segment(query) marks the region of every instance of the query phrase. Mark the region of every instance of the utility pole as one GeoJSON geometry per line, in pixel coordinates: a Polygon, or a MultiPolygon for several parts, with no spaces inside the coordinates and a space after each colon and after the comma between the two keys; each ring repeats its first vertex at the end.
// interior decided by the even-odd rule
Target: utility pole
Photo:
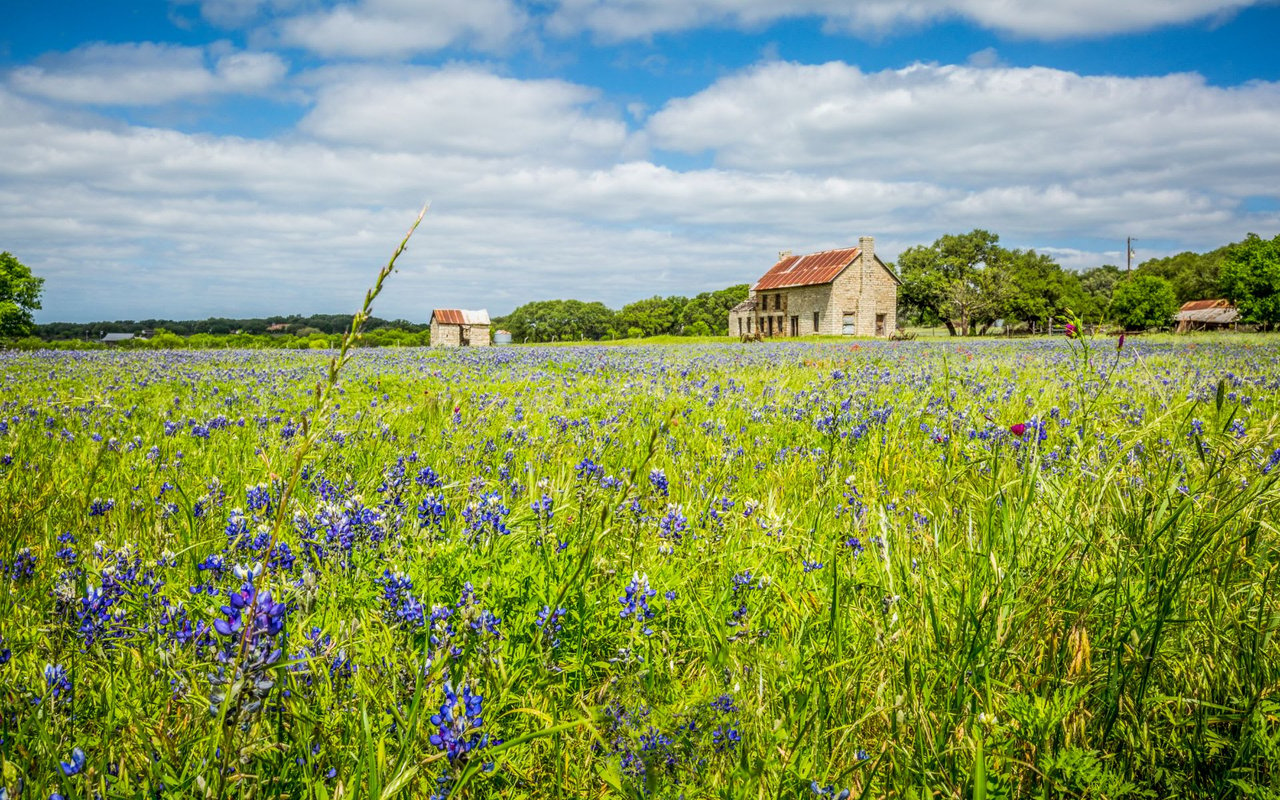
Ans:
{"type": "Polygon", "coordinates": [[[1132,248],[1133,237],[1127,237],[1126,242],[1126,274],[1131,273],[1131,263],[1134,252],[1132,248]]]}

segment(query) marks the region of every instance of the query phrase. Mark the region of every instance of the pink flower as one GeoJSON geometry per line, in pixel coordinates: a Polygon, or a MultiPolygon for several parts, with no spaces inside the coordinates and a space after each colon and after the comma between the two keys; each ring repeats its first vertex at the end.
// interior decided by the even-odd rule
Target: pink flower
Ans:
{"type": "Polygon", "coordinates": [[[1079,334],[1077,327],[1072,323],[1067,323],[1065,326],[1065,334],[1067,338],[1076,338],[1079,334]]]}
{"type": "Polygon", "coordinates": [[[1015,423],[1009,427],[1010,432],[1017,437],[1022,437],[1027,430],[1027,426],[1023,423],[1015,423]]]}

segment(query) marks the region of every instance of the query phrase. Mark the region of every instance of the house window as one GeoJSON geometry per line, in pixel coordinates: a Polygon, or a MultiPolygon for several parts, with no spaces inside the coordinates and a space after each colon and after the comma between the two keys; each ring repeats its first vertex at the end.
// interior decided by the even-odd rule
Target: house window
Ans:
{"type": "Polygon", "coordinates": [[[820,312],[815,311],[813,314],[813,330],[816,334],[819,330],[819,324],[820,312]]]}
{"type": "Polygon", "coordinates": [[[738,327],[739,335],[743,334],[743,318],[738,318],[737,323],[738,321],[738,327]]]}
{"type": "Polygon", "coordinates": [[[796,338],[799,334],[799,315],[792,315],[790,319],[790,335],[796,338]]]}
{"type": "Polygon", "coordinates": [[[876,336],[885,336],[885,330],[886,314],[876,314],[876,336]]]}
{"type": "Polygon", "coordinates": [[[747,333],[750,334],[752,331],[752,318],[748,317],[746,320],[747,333]]]}
{"type": "Polygon", "coordinates": [[[852,313],[845,312],[842,317],[842,335],[855,335],[855,315],[852,313]]]}

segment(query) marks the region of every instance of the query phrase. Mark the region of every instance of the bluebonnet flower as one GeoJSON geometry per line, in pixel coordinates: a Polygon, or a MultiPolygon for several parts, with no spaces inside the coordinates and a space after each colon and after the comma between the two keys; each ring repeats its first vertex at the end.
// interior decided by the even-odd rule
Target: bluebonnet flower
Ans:
{"type": "Polygon", "coordinates": [[[90,505],[89,512],[89,517],[104,516],[115,507],[115,499],[109,499],[104,500],[100,498],[94,498],[90,505]]]}
{"type": "Polygon", "coordinates": [[[550,607],[545,605],[537,614],[536,624],[540,630],[544,644],[551,649],[558,648],[561,642],[557,635],[562,631],[561,621],[566,612],[565,608],[558,608],[553,612],[550,607]]]}
{"type": "Polygon", "coordinates": [[[549,495],[544,493],[540,499],[534,501],[531,505],[531,509],[540,525],[544,526],[549,524],[554,519],[554,503],[553,498],[549,495]]]}
{"type": "Polygon", "coordinates": [[[460,621],[469,627],[474,633],[491,635],[496,638],[502,638],[500,629],[501,619],[482,607],[480,600],[470,582],[465,582],[457,606],[460,621]]]}
{"type": "Polygon", "coordinates": [[[1272,470],[1278,465],[1280,465],[1280,448],[1277,448],[1272,454],[1261,470],[1263,475],[1269,475],[1272,470]]]}
{"type": "Polygon", "coordinates": [[[79,621],[78,632],[82,638],[86,647],[97,642],[109,647],[111,639],[127,637],[129,633],[125,630],[126,616],[123,611],[112,612],[111,607],[122,594],[123,589],[119,583],[113,582],[100,587],[88,586],[84,597],[80,599],[80,607],[77,612],[79,621]]]}
{"type": "Polygon", "coordinates": [[[719,726],[713,731],[712,740],[716,752],[722,752],[733,750],[741,742],[741,737],[737,729],[726,724],[719,726]]]}
{"type": "Polygon", "coordinates": [[[803,571],[807,574],[813,571],[819,570],[825,567],[823,562],[810,561],[806,559],[802,559],[803,571]]]}
{"type": "Polygon", "coordinates": [[[256,486],[250,487],[246,490],[246,502],[248,509],[251,513],[256,513],[260,512],[264,515],[270,514],[273,507],[273,500],[271,494],[270,488],[262,483],[256,486]]]}
{"type": "MultiPolygon", "coordinates": [[[[674,504],[668,504],[666,513],[659,523],[659,534],[661,538],[677,545],[682,541],[684,535],[688,528],[688,522],[681,506],[674,504]]],[[[666,547],[663,552],[671,552],[670,547],[666,547]]]]}
{"type": "Polygon", "coordinates": [[[69,701],[73,690],[72,683],[66,672],[65,668],[60,665],[46,663],[43,674],[52,699],[56,701],[60,699],[64,701],[69,701]]]}
{"type": "Polygon", "coordinates": [[[726,693],[718,696],[708,704],[714,710],[722,714],[727,714],[737,712],[738,710],[731,695],[726,693]]]}
{"type": "Polygon", "coordinates": [[[420,469],[414,479],[415,483],[421,487],[429,490],[438,488],[443,485],[443,479],[429,466],[420,469]]]}
{"type": "Polygon", "coordinates": [[[235,566],[232,572],[245,582],[239,591],[228,591],[229,604],[220,607],[227,619],[215,619],[214,629],[229,640],[219,659],[224,662],[211,676],[210,713],[217,716],[225,703],[231,705],[226,718],[247,726],[252,715],[259,712],[275,683],[272,672],[276,667],[281,654],[278,638],[283,631],[286,606],[273,600],[270,590],[259,591],[253,582],[264,572],[261,563],[251,567],[235,566]],[[233,674],[227,674],[226,661],[233,665],[233,674]]]}
{"type": "MultiPolygon", "coordinates": [[[[648,599],[656,595],[656,591],[650,588],[649,581],[646,575],[636,572],[625,590],[625,594],[618,601],[625,606],[619,616],[624,619],[630,616],[643,625],[644,622],[654,617],[657,613],[649,606],[648,599]]],[[[648,627],[643,627],[642,632],[647,636],[653,633],[648,627]]]]}
{"type": "Polygon", "coordinates": [[[13,582],[26,581],[33,577],[37,560],[29,548],[23,548],[16,553],[12,562],[7,566],[0,560],[0,572],[7,576],[13,582]]]}
{"type": "Polygon", "coordinates": [[[474,693],[470,686],[464,684],[460,694],[454,690],[450,682],[444,684],[445,698],[438,713],[429,718],[431,723],[438,731],[430,736],[430,743],[445,753],[451,764],[465,762],[471,753],[486,748],[491,744],[488,734],[481,732],[483,724],[483,697],[474,693]]]}
{"type": "Polygon", "coordinates": [[[506,525],[506,519],[509,509],[503,504],[501,495],[496,492],[483,494],[480,499],[468,505],[462,513],[467,525],[467,536],[473,543],[478,542],[487,534],[498,536],[507,536],[510,532],[506,525]]]}
{"type": "Polygon", "coordinates": [[[79,774],[83,769],[86,760],[86,756],[83,750],[79,747],[74,747],[70,757],[70,761],[61,761],[60,766],[62,771],[65,776],[70,777],[79,774]]]}
{"type": "Polygon", "coordinates": [[[585,482],[598,478],[604,474],[604,468],[593,461],[588,457],[584,457],[575,467],[575,471],[579,480],[585,482]]]}
{"type": "Polygon", "coordinates": [[[383,586],[384,615],[389,621],[402,627],[415,628],[423,627],[424,621],[424,609],[421,602],[413,593],[413,583],[407,576],[386,570],[383,577],[374,581],[383,586]]]}
{"type": "Polygon", "coordinates": [[[668,496],[669,492],[669,482],[667,476],[663,470],[655,468],[649,473],[649,482],[653,489],[664,497],[668,496]]]}
{"type": "Polygon", "coordinates": [[[856,557],[864,551],[864,547],[859,538],[857,537],[851,537],[845,541],[844,545],[851,550],[856,557]]]}

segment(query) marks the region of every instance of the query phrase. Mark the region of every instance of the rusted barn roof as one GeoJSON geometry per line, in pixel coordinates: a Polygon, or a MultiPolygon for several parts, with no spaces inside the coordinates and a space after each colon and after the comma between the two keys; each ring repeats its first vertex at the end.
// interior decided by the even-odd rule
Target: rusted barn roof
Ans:
{"type": "Polygon", "coordinates": [[[1231,301],[1224,299],[1204,299],[1185,302],[1180,308],[1180,312],[1199,311],[1217,308],[1233,308],[1231,301]]]}
{"type": "Polygon", "coordinates": [[[432,321],[448,325],[490,325],[490,318],[486,310],[433,309],[432,314],[432,321]]]}
{"type": "Polygon", "coordinates": [[[1239,321],[1239,312],[1233,307],[1213,307],[1211,308],[1179,311],[1175,316],[1175,320],[1182,322],[1189,322],[1228,325],[1239,321]]]}
{"type": "Polygon", "coordinates": [[[826,284],[834,280],[845,267],[858,257],[860,250],[856,247],[843,249],[832,250],[800,256],[787,256],[778,261],[756,284],[754,290],[761,291],[791,287],[826,284]]]}

